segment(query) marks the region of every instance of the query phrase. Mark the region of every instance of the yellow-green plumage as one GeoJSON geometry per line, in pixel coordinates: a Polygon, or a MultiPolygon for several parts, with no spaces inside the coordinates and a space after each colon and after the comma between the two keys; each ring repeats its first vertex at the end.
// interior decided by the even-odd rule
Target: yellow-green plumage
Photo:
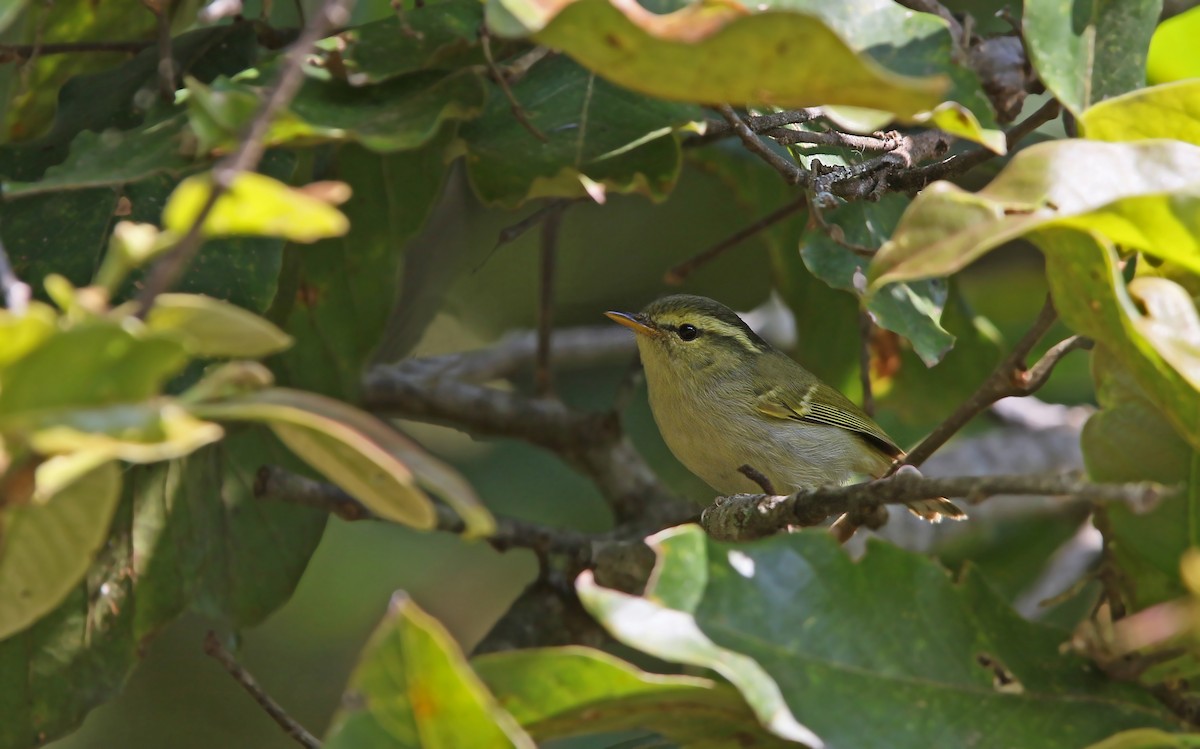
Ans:
{"type": "MultiPolygon", "coordinates": [[[[903,452],[886,433],[850,400],[761,339],[729,308],[703,296],[675,295],[656,300],[640,313],[608,313],[615,320],[635,330],[647,379],[651,409],[666,443],[684,465],[721,493],[757,492],[761,489],[738,469],[748,464],[768,478],[778,491],[788,492],[847,482],[857,476],[880,477],[903,452]]],[[[910,504],[911,510],[928,519],[963,516],[961,510],[942,498],[910,504]]]]}

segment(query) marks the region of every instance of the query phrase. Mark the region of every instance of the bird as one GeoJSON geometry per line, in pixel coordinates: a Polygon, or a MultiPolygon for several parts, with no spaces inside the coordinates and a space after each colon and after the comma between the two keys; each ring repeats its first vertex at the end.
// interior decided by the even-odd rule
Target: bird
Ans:
{"type": "MultiPolygon", "coordinates": [[[[759,477],[767,479],[770,486],[787,493],[846,483],[860,476],[883,477],[905,453],[872,418],[845,396],[757,335],[734,311],[713,299],[679,293],[660,298],[636,313],[612,311],[605,313],[612,320],[634,331],[645,375],[652,414],[666,444],[685,467],[723,495],[763,491],[759,477]]],[[[928,521],[966,517],[963,511],[944,497],[908,502],[908,509],[928,521]]]]}

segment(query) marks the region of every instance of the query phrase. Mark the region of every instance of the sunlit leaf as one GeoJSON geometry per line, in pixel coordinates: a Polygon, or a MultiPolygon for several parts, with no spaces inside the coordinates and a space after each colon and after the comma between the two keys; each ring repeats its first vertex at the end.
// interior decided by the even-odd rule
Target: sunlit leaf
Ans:
{"type": "MultiPolygon", "coordinates": [[[[306,242],[345,234],[350,227],[346,217],[329,203],[262,174],[243,173],[236,176],[231,188],[220,196],[206,218],[203,230],[205,236],[257,235],[282,237],[293,241],[306,242]]],[[[210,198],[212,184],[209,175],[197,175],[184,180],[175,189],[163,210],[163,227],[180,235],[187,233],[210,198]]]]}
{"type": "Polygon", "coordinates": [[[63,331],[44,339],[42,343],[0,372],[0,415],[69,406],[91,406],[140,400],[159,394],[164,383],[182,369],[188,358],[179,343],[155,338],[140,338],[118,324],[104,321],[63,331]]]}
{"type": "Polygon", "coordinates": [[[1119,2],[1063,2],[1059,0],[1026,0],[1022,28],[1030,59],[1041,80],[1063,105],[1076,114],[1102,99],[1128,92],[1144,85],[1148,48],[1162,5],[1161,0],[1123,0],[1119,2]]]}
{"type": "Polygon", "coordinates": [[[56,315],[53,309],[43,303],[33,302],[22,315],[18,315],[9,310],[0,310],[0,369],[19,359],[53,333],[55,327],[56,315]]]}
{"type": "Polygon", "coordinates": [[[1086,749],[1195,749],[1200,746],[1200,734],[1189,734],[1171,733],[1162,730],[1149,728],[1141,728],[1121,732],[1087,747],[1086,749]]]}
{"type": "Polygon", "coordinates": [[[154,332],[178,335],[190,354],[203,357],[260,358],[283,350],[291,345],[293,339],[272,323],[237,306],[206,296],[194,294],[163,294],[158,296],[146,319],[147,326],[154,332]]]}
{"type": "Polygon", "coordinates": [[[1200,79],[1192,79],[1140,89],[1096,104],[1082,113],[1078,121],[1081,135],[1091,139],[1115,142],[1157,138],[1170,138],[1200,146],[1200,79]]]}
{"type": "Polygon", "coordinates": [[[1200,52],[1193,43],[1200,31],[1200,8],[1193,7],[1160,23],[1151,39],[1146,70],[1148,82],[1155,84],[1200,77],[1200,52]]]}
{"type": "Polygon", "coordinates": [[[895,281],[951,274],[994,247],[1044,226],[1068,226],[1098,231],[1113,241],[1142,250],[1200,272],[1200,147],[1174,141],[1119,143],[1065,140],[1034,145],[1019,152],[988,186],[972,194],[948,182],[935,182],[917,196],[891,238],[873,258],[869,274],[873,289],[895,281]]]}
{"type": "Polygon", "coordinates": [[[347,705],[334,719],[333,726],[324,744],[327,749],[385,749],[391,747],[423,747],[451,749],[457,747],[483,747],[533,749],[534,742],[508,713],[500,708],[468,664],[455,642],[439,623],[400,593],[392,602],[388,614],[369,640],[350,680],[343,704],[347,705]]]}
{"type": "MultiPolygon", "coordinates": [[[[577,585],[586,606],[620,641],[663,658],[713,668],[727,676],[728,665],[738,658],[760,671],[757,685],[774,687],[792,713],[831,747],[872,746],[883,734],[894,749],[929,747],[932,736],[939,745],[990,748],[1021,746],[1081,746],[1131,727],[1174,727],[1174,718],[1140,688],[1111,681],[1098,668],[1060,649],[1065,633],[1021,618],[974,573],[957,583],[925,556],[874,543],[857,563],[826,533],[820,530],[776,536],[754,544],[725,544],[709,540],[697,526],[684,526],[659,534],[660,564],[644,598],[597,587],[586,575],[577,585]]],[[[762,708],[761,693],[748,693],[744,683],[732,678],[751,704],[762,708]]]]}
{"type": "Polygon", "coordinates": [[[473,658],[471,665],[506,710],[538,741],[574,735],[639,729],[652,731],[682,746],[710,749],[727,746],[780,749],[797,745],[773,735],[757,725],[755,717],[736,690],[709,679],[647,673],[604,652],[580,647],[511,650],[473,658]]]}
{"type": "Polygon", "coordinates": [[[445,499],[462,517],[470,535],[488,535],[495,525],[469,485],[458,474],[381,421],[342,402],[316,394],[280,388],[267,389],[218,402],[194,405],[192,410],[203,417],[219,420],[248,420],[268,423],[288,447],[383,518],[425,529],[435,526],[434,508],[417,483],[425,485],[445,499]]]}
{"type": "Polygon", "coordinates": [[[61,490],[47,502],[6,507],[0,514],[0,641],[25,628],[56,607],[77,584],[108,536],[109,523],[120,496],[121,475],[116,463],[105,463],[61,490]]]}
{"type": "Polygon", "coordinates": [[[853,105],[885,109],[904,116],[935,107],[947,85],[946,79],[906,77],[892,73],[851,50],[823,21],[806,13],[782,11],[751,12],[744,5],[723,0],[705,0],[664,15],[653,14],[631,0],[577,0],[565,3],[548,0],[492,0],[487,5],[487,24],[503,37],[531,35],[540,43],[563,51],[588,68],[621,86],[662,99],[714,104],[723,102],[767,104],[794,107],[828,104],[853,105]]]}

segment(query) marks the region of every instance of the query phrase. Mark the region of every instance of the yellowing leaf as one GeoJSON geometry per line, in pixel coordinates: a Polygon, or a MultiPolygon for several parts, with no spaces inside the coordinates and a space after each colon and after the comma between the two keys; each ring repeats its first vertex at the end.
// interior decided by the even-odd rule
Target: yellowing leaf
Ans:
{"type": "Polygon", "coordinates": [[[777,11],[753,13],[735,0],[702,0],[661,16],[647,10],[633,0],[491,0],[487,5],[487,24],[500,35],[515,36],[532,35],[539,43],[564,52],[584,66],[622,86],[663,99],[705,103],[766,104],[782,106],[847,105],[885,109],[905,118],[938,105],[949,81],[942,77],[917,78],[897,75],[856,53],[817,16],[801,12],[777,11]]]}
{"type": "Polygon", "coordinates": [[[0,309],[0,368],[19,359],[53,333],[55,329],[56,315],[52,308],[40,302],[32,302],[21,316],[6,309],[0,309]]]}
{"type": "Polygon", "coordinates": [[[437,523],[434,508],[418,482],[438,492],[462,517],[469,535],[485,536],[494,531],[494,521],[470,487],[458,474],[377,418],[339,401],[316,394],[281,388],[271,388],[222,401],[195,405],[192,412],[207,419],[267,422],[290,449],[381,517],[427,530],[437,523]]]}
{"type": "Polygon", "coordinates": [[[1200,317],[1189,293],[1181,285],[1162,277],[1142,276],[1135,279],[1128,284],[1129,295],[1144,308],[1145,316],[1134,316],[1133,321],[1135,327],[1173,368],[1196,389],[1200,391],[1200,317]]]}
{"type": "Polygon", "coordinates": [[[48,502],[12,507],[0,514],[0,641],[24,629],[55,608],[78,583],[107,537],[112,515],[120,497],[121,475],[116,463],[108,462],[96,468],[61,491],[48,502]]]}
{"type": "MultiPolygon", "coordinates": [[[[237,176],[230,190],[221,195],[205,220],[203,232],[208,237],[239,235],[282,237],[293,241],[306,242],[343,235],[349,228],[349,222],[339,210],[325,202],[262,174],[242,173],[237,176]]],[[[204,174],[190,177],[181,182],[171,195],[163,212],[164,228],[181,235],[188,232],[209,198],[211,187],[211,175],[204,174]]]]}
{"type": "Polygon", "coordinates": [[[164,294],[157,298],[145,321],[152,331],[176,333],[180,336],[185,347],[192,355],[207,357],[261,358],[288,348],[293,339],[269,321],[237,306],[211,297],[194,294],[164,294]]]}
{"type": "Polygon", "coordinates": [[[1115,142],[1162,138],[1170,138],[1200,146],[1200,79],[1191,79],[1141,89],[1100,102],[1083,112],[1078,121],[1080,134],[1089,139],[1115,142]]]}
{"type": "Polygon", "coordinates": [[[1001,129],[984,129],[975,114],[958,102],[946,102],[939,105],[931,111],[917,115],[913,121],[930,125],[954,136],[981,144],[995,153],[1003,155],[1007,152],[1007,143],[1005,134],[1001,129]]]}
{"type": "Polygon", "coordinates": [[[868,274],[873,290],[892,282],[950,274],[962,268],[992,248],[1042,227],[1062,226],[1098,232],[1114,242],[1147,252],[1200,273],[1200,147],[1172,140],[1111,143],[1082,140],[1064,140],[1039,144],[1020,151],[991,183],[974,194],[947,182],[936,182],[921,192],[909,207],[893,235],[873,258],[868,274]]]}

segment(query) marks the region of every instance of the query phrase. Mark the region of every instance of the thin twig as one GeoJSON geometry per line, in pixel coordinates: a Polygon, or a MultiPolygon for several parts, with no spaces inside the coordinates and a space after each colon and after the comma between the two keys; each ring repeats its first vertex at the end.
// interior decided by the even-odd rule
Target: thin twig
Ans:
{"type": "Polygon", "coordinates": [[[1086,345],[1076,336],[1054,347],[1031,369],[1026,368],[1026,360],[1029,354],[1057,319],[1052,300],[1048,295],[1033,325],[1005,358],[971,396],[940,424],[915,448],[893,467],[893,472],[901,465],[919,466],[976,416],[1003,397],[1028,395],[1037,390],[1045,381],[1058,360],[1074,349],[1086,345]]]}
{"type": "Polygon", "coordinates": [[[251,674],[237,662],[233,655],[223,646],[215,632],[209,630],[204,641],[205,653],[217,660],[268,715],[290,737],[307,749],[320,749],[321,743],[292,717],[264,691],[251,674]]]}
{"type": "Polygon", "coordinates": [[[819,132],[778,128],[765,131],[764,134],[782,145],[808,144],[844,148],[857,151],[889,152],[895,149],[899,142],[899,134],[891,133],[882,137],[858,135],[834,131],[819,132]]]}
{"type": "MultiPolygon", "coordinates": [[[[823,115],[821,108],[808,108],[810,109],[791,110],[744,118],[743,121],[752,132],[759,133],[809,121],[823,115]]],[[[704,133],[686,140],[683,145],[687,148],[701,147],[734,135],[734,130],[726,120],[705,120],[704,133]]]]}
{"type": "Polygon", "coordinates": [[[788,184],[798,185],[808,183],[808,173],[800,166],[791,160],[782,156],[773,150],[754,133],[728,104],[722,104],[716,108],[733,130],[743,142],[747,149],[761,158],[780,173],[788,184]]]}
{"type": "Polygon", "coordinates": [[[666,283],[675,285],[680,284],[694,271],[750,237],[762,232],[801,210],[807,205],[807,195],[803,195],[775,210],[718,242],[701,252],[669,269],[665,276],[666,283]]]}
{"type": "Polygon", "coordinates": [[[549,142],[549,138],[530,121],[524,109],[516,98],[509,85],[504,72],[498,67],[493,57],[490,44],[490,33],[486,27],[481,27],[479,34],[480,43],[486,63],[492,78],[508,101],[513,115],[519,124],[528,132],[543,143],[549,142]]]}
{"type": "Polygon", "coordinates": [[[173,0],[162,0],[147,5],[155,16],[157,35],[156,43],[158,55],[157,73],[160,98],[166,102],[173,102],[175,95],[175,82],[176,78],[174,61],[172,53],[172,45],[170,11],[173,0]]]}
{"type": "Polygon", "coordinates": [[[325,0],[287,52],[276,82],[242,135],[237,149],[217,163],[212,169],[209,195],[185,236],[151,268],[145,284],[137,299],[139,317],[146,314],[157,296],[172,287],[198,252],[203,242],[203,226],[220,196],[229,190],[237,176],[256,167],[264,151],[264,138],[277,112],[287,105],[297,93],[303,81],[303,64],[312,47],[332,30],[348,21],[353,0],[325,0]]]}
{"type": "Polygon", "coordinates": [[[6,309],[17,315],[23,315],[33,294],[29,285],[21,281],[14,271],[3,243],[0,241],[0,293],[3,297],[6,309]]]}
{"type": "MultiPolygon", "coordinates": [[[[962,174],[998,156],[994,151],[982,147],[953,155],[941,161],[923,166],[905,173],[894,175],[889,181],[889,189],[910,191],[921,189],[934,181],[962,174]]],[[[1051,99],[1027,118],[1016,124],[1006,131],[1006,150],[1011,151],[1017,144],[1044,124],[1052,120],[1061,113],[1061,106],[1057,100],[1051,99]]]]}
{"type": "MultiPolygon", "coordinates": [[[[853,243],[846,239],[844,231],[841,226],[829,222],[824,214],[824,209],[815,201],[815,194],[806,194],[807,203],[811,220],[827,236],[835,243],[861,257],[872,259],[879,249],[853,243]]],[[[814,167],[819,162],[814,161],[814,167]]]]}
{"type": "Polygon", "coordinates": [[[873,394],[871,372],[871,348],[874,329],[874,322],[870,312],[863,306],[859,311],[859,327],[860,339],[859,362],[859,373],[862,392],[862,410],[870,416],[874,417],[875,405],[873,394]]]}
{"type": "Polygon", "coordinates": [[[953,42],[953,58],[956,62],[961,59],[966,46],[963,27],[949,10],[937,0],[899,0],[900,4],[915,10],[935,15],[946,22],[953,42]]]}
{"type": "Polygon", "coordinates": [[[23,61],[39,56],[76,53],[106,52],[135,54],[154,45],[154,42],[128,40],[130,41],[89,41],[10,45],[0,45],[0,64],[15,61],[23,61]]]}
{"type": "Polygon", "coordinates": [[[538,345],[535,361],[535,392],[543,398],[553,394],[553,375],[551,363],[551,334],[553,327],[555,276],[555,270],[558,247],[558,232],[562,216],[560,212],[547,217],[543,224],[541,233],[538,323],[537,333],[538,345]]]}
{"type": "Polygon", "coordinates": [[[493,251],[503,245],[514,241],[531,229],[551,217],[563,211],[573,203],[585,200],[584,198],[559,198],[551,201],[519,221],[504,228],[498,234],[496,244],[493,251]]]}
{"type": "Polygon", "coordinates": [[[888,478],[854,485],[803,491],[787,496],[742,494],[721,498],[701,514],[701,524],[715,539],[742,541],[765,537],[791,525],[810,526],[817,525],[834,516],[860,513],[891,504],[903,504],[933,497],[960,497],[975,502],[999,495],[1028,496],[1069,496],[1099,502],[1121,502],[1132,506],[1138,511],[1145,511],[1166,496],[1180,489],[1152,482],[1120,483],[1093,483],[1074,475],[1006,475],[927,478],[914,471],[906,471],[888,478]]]}

